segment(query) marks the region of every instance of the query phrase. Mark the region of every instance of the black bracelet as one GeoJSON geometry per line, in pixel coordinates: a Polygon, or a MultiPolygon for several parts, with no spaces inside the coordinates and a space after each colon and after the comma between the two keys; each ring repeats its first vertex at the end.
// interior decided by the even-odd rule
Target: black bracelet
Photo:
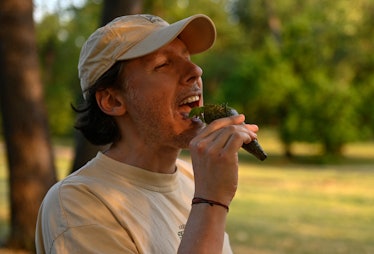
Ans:
{"type": "Polygon", "coordinates": [[[192,205],[196,204],[205,203],[209,204],[211,206],[216,205],[220,206],[224,208],[229,212],[229,207],[226,205],[216,201],[206,199],[198,197],[194,197],[192,201],[192,205]]]}

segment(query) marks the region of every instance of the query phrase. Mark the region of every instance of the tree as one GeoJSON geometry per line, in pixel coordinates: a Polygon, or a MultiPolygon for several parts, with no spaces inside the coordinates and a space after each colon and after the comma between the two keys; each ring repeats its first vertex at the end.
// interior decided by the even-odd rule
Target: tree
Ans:
{"type": "Polygon", "coordinates": [[[373,129],[372,112],[367,105],[372,105],[371,95],[373,94],[372,78],[373,58],[372,33],[373,29],[370,25],[372,18],[373,2],[368,0],[362,0],[356,3],[344,1],[318,1],[307,0],[298,2],[286,0],[278,3],[265,0],[233,0],[233,12],[244,32],[242,36],[247,45],[240,53],[233,72],[223,82],[223,97],[234,98],[234,101],[242,106],[243,110],[258,117],[260,123],[275,125],[280,131],[280,136],[286,148],[286,154],[291,154],[290,145],[296,141],[320,143],[324,149],[324,154],[341,155],[345,144],[349,142],[366,139],[374,134],[373,129]]]}
{"type": "Polygon", "coordinates": [[[34,238],[35,226],[38,210],[44,196],[49,188],[56,180],[52,149],[49,134],[46,113],[43,98],[43,91],[40,77],[33,19],[33,5],[32,0],[1,0],[0,5],[0,21],[2,25],[0,32],[0,99],[3,121],[3,128],[6,145],[10,180],[11,231],[7,245],[16,248],[20,248],[32,251],[34,247],[34,238]]]}
{"type": "Polygon", "coordinates": [[[106,24],[115,18],[120,16],[132,14],[137,14],[142,13],[143,9],[143,0],[125,0],[127,1],[119,0],[105,0],[102,12],[101,21],[101,25],[105,25],[106,24]]]}
{"type": "MultiPolygon", "coordinates": [[[[96,27],[119,15],[122,9],[138,8],[142,4],[144,12],[161,16],[171,23],[174,21],[196,13],[205,13],[213,19],[216,25],[218,38],[213,48],[204,54],[193,56],[193,60],[204,69],[204,96],[206,102],[227,102],[248,116],[248,121],[279,130],[279,134],[290,155],[293,142],[315,142],[323,145],[328,153],[339,154],[346,143],[359,140],[366,140],[374,136],[374,117],[372,112],[374,88],[373,84],[374,76],[372,71],[374,64],[372,36],[373,32],[373,0],[361,0],[354,2],[339,0],[319,1],[312,0],[298,1],[286,0],[279,2],[267,0],[178,0],[109,1],[99,5],[97,0],[86,0],[85,6],[66,10],[72,19],[60,21],[60,31],[50,32],[51,39],[44,40],[40,44],[44,49],[44,70],[53,72],[46,81],[47,101],[50,112],[50,123],[54,134],[70,136],[75,117],[69,107],[72,100],[67,102],[66,98],[74,98],[81,94],[76,71],[80,45],[96,27]],[[109,12],[120,11],[104,21],[100,22],[100,9],[102,17],[106,16],[105,7],[109,12]]],[[[84,160],[73,168],[78,168],[97,153],[96,147],[88,156],[76,156],[84,160]]],[[[46,19],[37,31],[45,33],[54,22],[46,19]]],[[[89,151],[85,145],[79,151],[89,151]]]]}

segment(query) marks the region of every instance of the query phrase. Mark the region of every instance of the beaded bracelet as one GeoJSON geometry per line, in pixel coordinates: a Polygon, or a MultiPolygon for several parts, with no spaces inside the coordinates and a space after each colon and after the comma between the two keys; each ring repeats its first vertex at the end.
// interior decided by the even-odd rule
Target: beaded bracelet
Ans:
{"type": "Polygon", "coordinates": [[[216,201],[206,199],[198,197],[194,197],[192,201],[192,205],[203,203],[206,203],[210,205],[211,206],[216,205],[220,206],[224,208],[229,212],[229,207],[226,205],[216,201]]]}

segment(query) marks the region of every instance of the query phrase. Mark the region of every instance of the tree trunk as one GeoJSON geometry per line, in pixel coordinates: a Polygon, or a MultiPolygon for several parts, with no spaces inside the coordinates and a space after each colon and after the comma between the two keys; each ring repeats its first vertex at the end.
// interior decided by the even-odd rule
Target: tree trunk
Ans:
{"type": "Polygon", "coordinates": [[[138,14],[142,12],[143,10],[143,0],[105,0],[104,2],[102,14],[101,25],[105,25],[106,24],[115,18],[124,15],[134,14],[138,14]]]}
{"type": "Polygon", "coordinates": [[[0,91],[0,102],[3,119],[3,128],[6,145],[10,187],[11,228],[10,235],[7,245],[14,248],[19,248],[33,251],[35,226],[38,210],[43,198],[47,191],[56,180],[52,149],[48,132],[48,127],[43,98],[43,94],[39,68],[33,18],[33,5],[32,0],[1,0],[0,5],[0,91]]]}
{"type": "MultiPolygon", "coordinates": [[[[141,13],[143,9],[143,0],[105,0],[103,7],[101,21],[101,26],[103,26],[115,18],[119,16],[133,14],[141,13]]],[[[80,132],[77,132],[75,138],[75,154],[72,168],[71,172],[75,171],[81,167],[94,157],[98,151],[106,149],[106,146],[95,146],[88,142],[83,136],[80,132]]]]}

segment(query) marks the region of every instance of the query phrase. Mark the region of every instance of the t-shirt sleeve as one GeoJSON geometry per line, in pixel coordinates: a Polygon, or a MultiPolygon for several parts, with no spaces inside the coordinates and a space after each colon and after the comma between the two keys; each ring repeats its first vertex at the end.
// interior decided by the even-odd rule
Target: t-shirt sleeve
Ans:
{"type": "Polygon", "coordinates": [[[110,209],[89,189],[83,185],[77,186],[62,186],[58,183],[48,193],[40,209],[38,218],[36,234],[36,248],[38,254],[47,253],[69,254],[74,253],[138,253],[136,245],[126,227],[120,224],[110,209]]]}

